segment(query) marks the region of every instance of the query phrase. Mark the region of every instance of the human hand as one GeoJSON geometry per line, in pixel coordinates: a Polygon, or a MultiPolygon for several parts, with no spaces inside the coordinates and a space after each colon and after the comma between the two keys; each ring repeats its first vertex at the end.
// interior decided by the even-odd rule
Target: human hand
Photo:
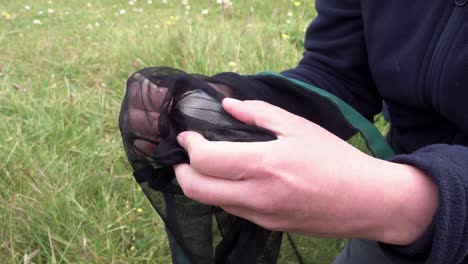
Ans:
{"type": "Polygon", "coordinates": [[[427,192],[419,192],[421,185],[428,185],[419,172],[409,166],[385,162],[366,155],[339,138],[317,125],[264,102],[252,101],[237,102],[231,99],[223,101],[223,107],[236,118],[245,123],[265,128],[275,133],[278,139],[274,141],[250,143],[211,142],[194,132],[182,132],[178,138],[179,144],[188,151],[191,163],[175,166],[176,178],[187,196],[200,202],[222,207],[227,212],[245,218],[268,229],[297,232],[309,235],[325,237],[358,237],[398,244],[406,244],[417,238],[429,223],[433,212],[419,224],[408,226],[408,221],[414,223],[413,215],[407,215],[402,205],[410,193],[424,200],[428,196],[427,192]]]}

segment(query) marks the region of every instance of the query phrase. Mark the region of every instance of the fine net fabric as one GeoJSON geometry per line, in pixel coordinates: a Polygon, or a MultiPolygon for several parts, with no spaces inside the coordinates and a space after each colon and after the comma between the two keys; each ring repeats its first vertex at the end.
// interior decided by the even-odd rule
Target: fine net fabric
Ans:
{"type": "Polygon", "coordinates": [[[224,97],[231,97],[242,100],[263,100],[316,123],[344,138],[349,138],[358,131],[348,123],[337,107],[328,100],[293,83],[273,76],[243,76],[233,73],[223,73],[210,77],[186,73],[182,71],[165,67],[144,68],[132,75],[127,82],[127,87],[119,118],[119,124],[126,153],[134,172],[135,178],[164,222],[171,241],[174,262],[205,263],[276,263],[285,248],[292,252],[297,263],[304,262],[300,248],[307,248],[298,244],[308,240],[303,237],[295,242],[290,235],[283,236],[282,232],[272,232],[241,218],[228,214],[219,208],[199,203],[184,196],[175,178],[172,165],[190,162],[187,153],[177,142],[176,137],[181,131],[195,131],[212,141],[254,142],[276,140],[275,135],[267,130],[242,123],[223,110],[221,102],[224,97]],[[339,118],[330,119],[331,115],[339,118]]]}
{"type": "Polygon", "coordinates": [[[189,130],[199,132],[209,140],[237,141],[241,142],[274,140],[276,137],[269,131],[242,123],[225,112],[221,106],[222,99],[227,95],[232,96],[232,90],[222,84],[215,88],[204,80],[202,76],[192,76],[177,70],[162,67],[144,69],[134,74],[128,80],[126,93],[121,112],[119,123],[127,155],[136,177],[152,204],[166,224],[167,229],[190,263],[253,263],[259,261],[266,263],[274,263],[280,243],[281,234],[268,231],[245,220],[229,215],[220,209],[193,201],[184,196],[174,177],[171,165],[189,161],[186,152],[177,144],[176,137],[180,132],[189,130]],[[212,218],[215,217],[221,239],[213,252],[212,218]]]}

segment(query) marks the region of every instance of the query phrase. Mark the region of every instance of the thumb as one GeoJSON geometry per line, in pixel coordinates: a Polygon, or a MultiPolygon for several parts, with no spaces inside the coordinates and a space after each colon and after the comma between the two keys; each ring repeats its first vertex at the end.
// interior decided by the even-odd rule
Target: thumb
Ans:
{"type": "Polygon", "coordinates": [[[230,98],[225,98],[222,103],[223,108],[234,117],[247,124],[264,128],[271,131],[277,135],[285,135],[294,133],[294,128],[298,125],[303,125],[304,119],[289,112],[283,109],[263,101],[250,100],[242,101],[230,98]]]}
{"type": "Polygon", "coordinates": [[[177,140],[179,144],[180,145],[186,150],[189,155],[191,154],[196,146],[207,141],[202,135],[196,132],[190,131],[186,131],[181,133],[177,136],[177,140]]]}

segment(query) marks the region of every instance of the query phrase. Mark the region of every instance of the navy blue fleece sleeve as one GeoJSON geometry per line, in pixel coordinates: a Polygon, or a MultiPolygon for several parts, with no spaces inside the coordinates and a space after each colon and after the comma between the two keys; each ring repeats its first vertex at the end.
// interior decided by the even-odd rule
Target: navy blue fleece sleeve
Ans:
{"type": "Polygon", "coordinates": [[[381,101],[374,84],[369,70],[360,4],[360,0],[316,0],[317,17],[308,28],[305,41],[305,51],[302,59],[296,68],[283,72],[285,76],[297,79],[314,85],[328,91],[344,100],[371,121],[375,114],[380,112],[382,108],[381,101]]]}
{"type": "MultiPolygon", "coordinates": [[[[382,109],[381,98],[375,87],[368,64],[360,1],[356,0],[316,0],[316,5],[318,16],[309,27],[306,35],[304,55],[297,67],[286,71],[282,74],[314,85],[330,92],[341,98],[370,120],[382,109]]],[[[440,194],[440,204],[439,209],[431,225],[420,239],[411,245],[403,247],[384,244],[380,244],[386,255],[396,263],[424,263],[431,264],[454,263],[462,263],[468,254],[468,151],[468,147],[453,145],[430,145],[410,154],[396,156],[393,162],[409,164],[426,172],[438,186],[440,194]]]]}
{"type": "Polygon", "coordinates": [[[431,226],[423,237],[414,244],[406,247],[400,247],[384,245],[382,247],[389,257],[397,261],[395,263],[425,263],[430,264],[453,263],[468,263],[468,206],[467,202],[468,196],[468,147],[457,145],[436,144],[425,147],[411,154],[405,155],[399,155],[394,158],[393,162],[408,164],[420,169],[430,176],[434,182],[438,185],[440,198],[439,199],[439,208],[431,226]]]}

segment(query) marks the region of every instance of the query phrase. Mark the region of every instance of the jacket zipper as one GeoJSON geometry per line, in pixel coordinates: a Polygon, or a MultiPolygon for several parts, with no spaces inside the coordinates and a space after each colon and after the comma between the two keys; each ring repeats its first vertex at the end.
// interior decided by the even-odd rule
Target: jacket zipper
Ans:
{"type": "Polygon", "coordinates": [[[457,23],[459,26],[460,24],[464,9],[462,8],[467,5],[468,0],[453,0],[453,6],[448,20],[441,34],[440,35],[431,57],[426,75],[426,80],[423,91],[423,99],[429,100],[427,99],[433,98],[431,101],[435,107],[439,108],[438,90],[444,85],[440,82],[444,72],[444,63],[448,52],[458,29],[457,23]]]}

